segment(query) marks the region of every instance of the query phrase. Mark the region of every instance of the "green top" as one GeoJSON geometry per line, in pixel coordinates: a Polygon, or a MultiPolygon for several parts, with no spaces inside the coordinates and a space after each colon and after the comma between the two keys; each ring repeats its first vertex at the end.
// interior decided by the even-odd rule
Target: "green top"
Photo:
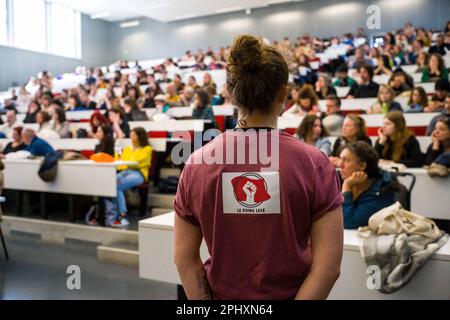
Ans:
{"type": "MultiPolygon", "coordinates": [[[[422,77],[421,82],[428,82],[430,81],[430,77],[429,70],[430,69],[426,68],[422,71],[422,77]]],[[[449,74],[448,69],[444,69],[443,74],[442,72],[441,78],[448,79],[449,74]]]]}

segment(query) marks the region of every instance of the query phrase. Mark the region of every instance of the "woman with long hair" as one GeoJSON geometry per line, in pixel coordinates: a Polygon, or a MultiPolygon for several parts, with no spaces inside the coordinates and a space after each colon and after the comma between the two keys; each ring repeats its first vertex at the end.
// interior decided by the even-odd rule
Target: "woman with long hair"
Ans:
{"type": "Polygon", "coordinates": [[[421,167],[424,162],[424,156],[420,149],[420,145],[418,141],[411,131],[407,127],[405,119],[402,112],[396,111],[392,111],[387,114],[383,122],[383,127],[378,130],[378,134],[379,138],[375,144],[375,148],[381,160],[381,164],[401,163],[408,167],[421,167]]]}
{"type": "Polygon", "coordinates": [[[328,156],[330,155],[331,151],[331,142],[327,138],[328,134],[326,129],[325,129],[321,120],[318,116],[314,115],[308,115],[304,117],[302,122],[297,131],[296,136],[301,140],[310,145],[316,146],[317,148],[328,156]]]}

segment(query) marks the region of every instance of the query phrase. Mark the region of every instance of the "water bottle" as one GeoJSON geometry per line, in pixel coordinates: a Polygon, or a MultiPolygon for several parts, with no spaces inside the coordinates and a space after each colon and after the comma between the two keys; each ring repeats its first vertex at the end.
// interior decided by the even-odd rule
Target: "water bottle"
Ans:
{"type": "Polygon", "coordinates": [[[122,156],[122,146],[119,140],[116,140],[115,145],[115,152],[117,155],[120,160],[122,156]]]}

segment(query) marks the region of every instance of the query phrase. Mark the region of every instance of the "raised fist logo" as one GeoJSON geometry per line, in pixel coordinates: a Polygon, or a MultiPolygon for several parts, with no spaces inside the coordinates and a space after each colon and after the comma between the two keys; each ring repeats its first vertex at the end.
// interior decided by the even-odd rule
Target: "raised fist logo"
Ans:
{"type": "Polygon", "coordinates": [[[234,178],[231,182],[233,186],[234,194],[237,201],[243,206],[249,208],[255,208],[259,206],[271,198],[268,192],[267,184],[263,177],[255,173],[248,173],[241,176],[234,178]]]}
{"type": "Polygon", "coordinates": [[[245,193],[247,197],[246,202],[249,205],[255,205],[254,196],[257,190],[257,188],[255,184],[249,181],[244,185],[243,191],[245,192],[245,193]]]}

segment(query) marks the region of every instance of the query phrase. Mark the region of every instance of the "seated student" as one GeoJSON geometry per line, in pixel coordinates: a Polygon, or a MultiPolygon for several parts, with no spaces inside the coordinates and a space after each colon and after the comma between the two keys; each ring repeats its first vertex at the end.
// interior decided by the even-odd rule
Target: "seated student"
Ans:
{"type": "Polygon", "coordinates": [[[354,57],[350,58],[348,64],[349,64],[349,68],[354,69],[359,69],[361,66],[366,65],[373,67],[373,61],[367,58],[366,57],[364,49],[362,47],[355,49],[355,53],[354,57]]]}
{"type": "Polygon", "coordinates": [[[143,106],[144,109],[148,109],[155,108],[155,103],[154,99],[155,95],[155,90],[150,87],[148,87],[145,91],[143,98],[144,101],[143,106]]]}
{"type": "Polygon", "coordinates": [[[112,125],[114,134],[117,139],[122,139],[129,138],[130,134],[130,128],[127,120],[126,120],[122,110],[117,108],[112,108],[114,109],[109,110],[108,115],[110,121],[112,125]]]}
{"type": "Polygon", "coordinates": [[[53,123],[51,127],[52,130],[56,132],[59,136],[61,138],[66,139],[71,137],[69,122],[66,119],[65,111],[61,108],[54,108],[54,112],[52,117],[53,123]]]}
{"type": "Polygon", "coordinates": [[[25,129],[22,133],[22,138],[26,146],[27,146],[25,150],[30,152],[32,155],[37,156],[45,156],[49,153],[54,151],[54,150],[50,144],[44,140],[36,136],[36,134],[34,130],[30,129],[25,129]]]}
{"type": "Polygon", "coordinates": [[[450,153],[450,115],[445,115],[438,118],[436,124],[435,129],[432,134],[432,142],[427,151],[425,161],[425,165],[430,165],[441,155],[445,153],[450,153]]]}
{"type": "Polygon", "coordinates": [[[318,98],[313,89],[311,85],[304,85],[298,94],[298,99],[294,105],[286,111],[285,111],[283,115],[288,115],[303,116],[309,113],[313,114],[317,114],[319,110],[318,103],[318,98]]]}
{"type": "Polygon", "coordinates": [[[195,119],[212,120],[211,124],[205,124],[205,127],[212,128],[218,128],[215,120],[213,108],[210,105],[210,96],[204,89],[200,89],[196,91],[194,99],[194,107],[192,115],[192,118],[195,119]]]}
{"type": "Polygon", "coordinates": [[[36,123],[36,116],[41,109],[40,103],[35,100],[32,100],[29,105],[27,111],[26,115],[25,113],[25,118],[23,119],[23,123],[36,123]]]}
{"type": "Polygon", "coordinates": [[[128,98],[132,99],[136,101],[142,96],[142,93],[139,86],[137,85],[133,86],[127,86],[123,92],[122,97],[123,98],[125,99],[128,98]]]}
{"type": "Polygon", "coordinates": [[[336,74],[337,80],[334,81],[333,84],[334,87],[350,87],[357,83],[356,82],[355,80],[348,76],[348,68],[345,64],[341,64],[336,70],[336,74]]]}
{"type": "Polygon", "coordinates": [[[356,115],[350,114],[345,117],[342,128],[342,137],[338,138],[333,146],[331,155],[330,160],[335,166],[339,166],[339,157],[340,153],[343,149],[348,143],[353,143],[359,141],[365,142],[371,146],[372,142],[368,136],[366,132],[366,127],[364,119],[356,115]]]}
{"type": "Polygon", "coordinates": [[[45,111],[41,111],[37,113],[36,118],[36,122],[39,126],[38,133],[43,131],[46,130],[52,130],[52,126],[50,122],[51,121],[51,117],[50,114],[45,111]]]}
{"type": "Polygon", "coordinates": [[[13,141],[7,144],[5,148],[0,155],[0,158],[4,158],[5,155],[27,149],[26,148],[26,146],[22,138],[22,127],[15,127],[12,133],[12,137],[13,141]]]}
{"type": "Polygon", "coordinates": [[[89,136],[92,138],[94,138],[98,129],[101,125],[108,125],[110,124],[108,118],[107,118],[98,111],[95,111],[91,116],[90,121],[90,125],[91,131],[90,129],[89,136]]]}
{"type": "Polygon", "coordinates": [[[79,95],[73,94],[69,96],[68,102],[68,106],[67,111],[87,111],[89,110],[86,106],[82,105],[82,104],[78,96],[79,95]]]}
{"type": "Polygon", "coordinates": [[[101,124],[97,129],[95,134],[95,138],[98,139],[99,143],[95,147],[94,152],[97,153],[105,153],[110,155],[114,157],[115,155],[115,140],[113,135],[113,131],[111,126],[106,124],[101,124]]]}
{"type": "Polygon", "coordinates": [[[89,96],[89,92],[84,89],[81,89],[79,95],[79,101],[81,106],[88,110],[95,110],[97,107],[97,103],[93,101],[91,101],[89,96]]]}
{"type": "Polygon", "coordinates": [[[306,84],[313,85],[316,83],[317,79],[317,71],[313,70],[309,61],[309,57],[304,53],[298,57],[297,63],[298,61],[297,74],[294,74],[294,82],[296,85],[303,86],[306,84]]]}
{"type": "Polygon", "coordinates": [[[17,124],[17,112],[14,108],[13,110],[8,110],[6,113],[6,123],[0,125],[0,132],[2,132],[7,138],[11,138],[14,126],[17,124]]]}
{"type": "Polygon", "coordinates": [[[384,55],[380,55],[377,59],[377,66],[374,70],[374,75],[386,75],[391,76],[392,74],[389,58],[388,56],[383,54],[384,55]]]}
{"type": "Polygon", "coordinates": [[[358,70],[360,77],[357,83],[353,84],[348,95],[348,98],[373,98],[377,97],[379,86],[378,84],[372,81],[373,77],[373,70],[371,66],[367,65],[362,65],[358,70]]]}
{"type": "Polygon", "coordinates": [[[195,90],[199,88],[200,87],[197,83],[195,76],[192,75],[188,77],[188,81],[187,81],[186,85],[193,88],[195,90]]]}
{"type": "Polygon", "coordinates": [[[137,162],[137,165],[129,166],[123,166],[118,168],[119,172],[117,176],[117,199],[118,215],[116,221],[110,226],[117,228],[121,228],[129,226],[129,222],[127,219],[127,212],[128,212],[124,193],[125,191],[136,187],[148,181],[149,169],[151,164],[152,150],[151,146],[149,144],[147,132],[142,128],[136,128],[131,131],[130,139],[131,138],[132,145],[125,148],[122,153],[120,160],[125,161],[133,161],[137,162]]]}
{"type": "Polygon", "coordinates": [[[208,86],[214,88],[215,92],[217,90],[217,86],[215,82],[214,82],[210,73],[205,73],[203,79],[203,84],[202,88],[206,90],[208,86]]]}
{"type": "Polygon", "coordinates": [[[390,87],[394,90],[395,96],[405,95],[409,95],[409,94],[411,90],[414,86],[414,82],[412,78],[402,70],[398,68],[393,74],[388,82],[390,87]]]}
{"type": "Polygon", "coordinates": [[[428,105],[428,97],[423,87],[418,86],[414,88],[411,92],[410,97],[408,103],[409,107],[410,108],[404,112],[408,113],[419,113],[424,112],[424,110],[428,105]]]}
{"type": "Polygon", "coordinates": [[[449,45],[445,43],[445,38],[443,34],[438,34],[436,37],[436,44],[430,47],[428,52],[431,54],[437,53],[441,55],[441,56],[445,56],[449,51],[450,53],[450,47],[449,45]]]}
{"type": "Polygon", "coordinates": [[[166,96],[166,102],[172,105],[178,104],[180,101],[180,96],[177,94],[175,84],[173,83],[169,83],[166,88],[167,93],[166,96]]]}
{"type": "Polygon", "coordinates": [[[386,114],[391,111],[397,110],[398,111],[403,111],[403,110],[399,103],[395,101],[395,94],[393,90],[390,86],[386,85],[381,85],[379,88],[378,98],[377,99],[377,103],[370,107],[367,113],[370,114],[386,114]]]}
{"type": "Polygon", "coordinates": [[[180,105],[183,106],[191,106],[194,101],[195,91],[195,89],[194,88],[189,86],[185,86],[180,97],[180,105]]]}
{"type": "Polygon", "coordinates": [[[427,52],[423,51],[419,53],[416,59],[416,62],[417,68],[415,71],[415,73],[421,73],[427,68],[429,61],[429,55],[427,52]]]}
{"type": "Polygon", "coordinates": [[[331,142],[326,138],[328,134],[326,130],[323,126],[322,122],[318,116],[314,115],[306,115],[303,119],[296,133],[296,137],[301,140],[307,144],[315,146],[324,153],[329,156],[331,152],[331,142]]]}
{"type": "Polygon", "coordinates": [[[148,118],[146,112],[139,109],[138,105],[137,105],[135,100],[131,98],[128,98],[124,100],[123,105],[125,113],[125,117],[128,122],[135,121],[148,121],[148,118]]]}
{"type": "Polygon", "coordinates": [[[435,82],[440,79],[446,79],[448,82],[448,78],[449,74],[447,69],[446,68],[445,63],[442,57],[439,53],[433,53],[430,57],[428,65],[423,71],[422,74],[422,78],[421,82],[435,82]]]}
{"type": "Polygon", "coordinates": [[[379,169],[378,164],[378,156],[374,149],[366,143],[362,142],[357,142],[346,145],[340,155],[340,173],[343,180],[342,192],[344,197],[343,211],[344,217],[344,229],[356,229],[363,226],[367,226],[371,216],[382,209],[391,205],[395,202],[395,195],[393,191],[398,190],[398,185],[391,174],[379,169]]]}
{"type": "Polygon", "coordinates": [[[383,127],[378,130],[378,134],[379,138],[375,144],[375,148],[380,158],[380,163],[387,165],[394,163],[401,163],[408,167],[422,167],[424,160],[424,156],[420,149],[420,144],[416,138],[407,127],[405,119],[401,111],[392,111],[387,114],[383,122],[383,127]]]}
{"type": "Polygon", "coordinates": [[[318,80],[315,85],[315,91],[319,99],[324,99],[329,95],[337,95],[336,90],[335,88],[331,86],[331,82],[330,78],[326,75],[325,74],[321,74],[318,79],[318,80]]]}
{"type": "Polygon", "coordinates": [[[440,79],[436,81],[435,86],[435,92],[433,95],[429,104],[424,110],[426,112],[445,112],[445,106],[444,106],[447,95],[450,93],[450,84],[448,80],[446,79],[440,79]]]}
{"type": "MultiPolygon", "coordinates": [[[[437,121],[441,116],[440,114],[432,119],[428,127],[426,132],[426,136],[431,136],[435,128],[437,121]]],[[[444,111],[443,109],[442,115],[449,115],[450,113],[450,93],[449,93],[446,98],[444,105],[444,111]]]]}
{"type": "Polygon", "coordinates": [[[331,95],[326,97],[326,112],[321,114],[322,121],[324,126],[329,134],[331,135],[330,131],[334,132],[338,130],[340,131],[342,127],[345,117],[341,110],[341,100],[335,95],[331,95]],[[328,127],[328,124],[333,126],[333,130],[331,127],[328,127]]]}

